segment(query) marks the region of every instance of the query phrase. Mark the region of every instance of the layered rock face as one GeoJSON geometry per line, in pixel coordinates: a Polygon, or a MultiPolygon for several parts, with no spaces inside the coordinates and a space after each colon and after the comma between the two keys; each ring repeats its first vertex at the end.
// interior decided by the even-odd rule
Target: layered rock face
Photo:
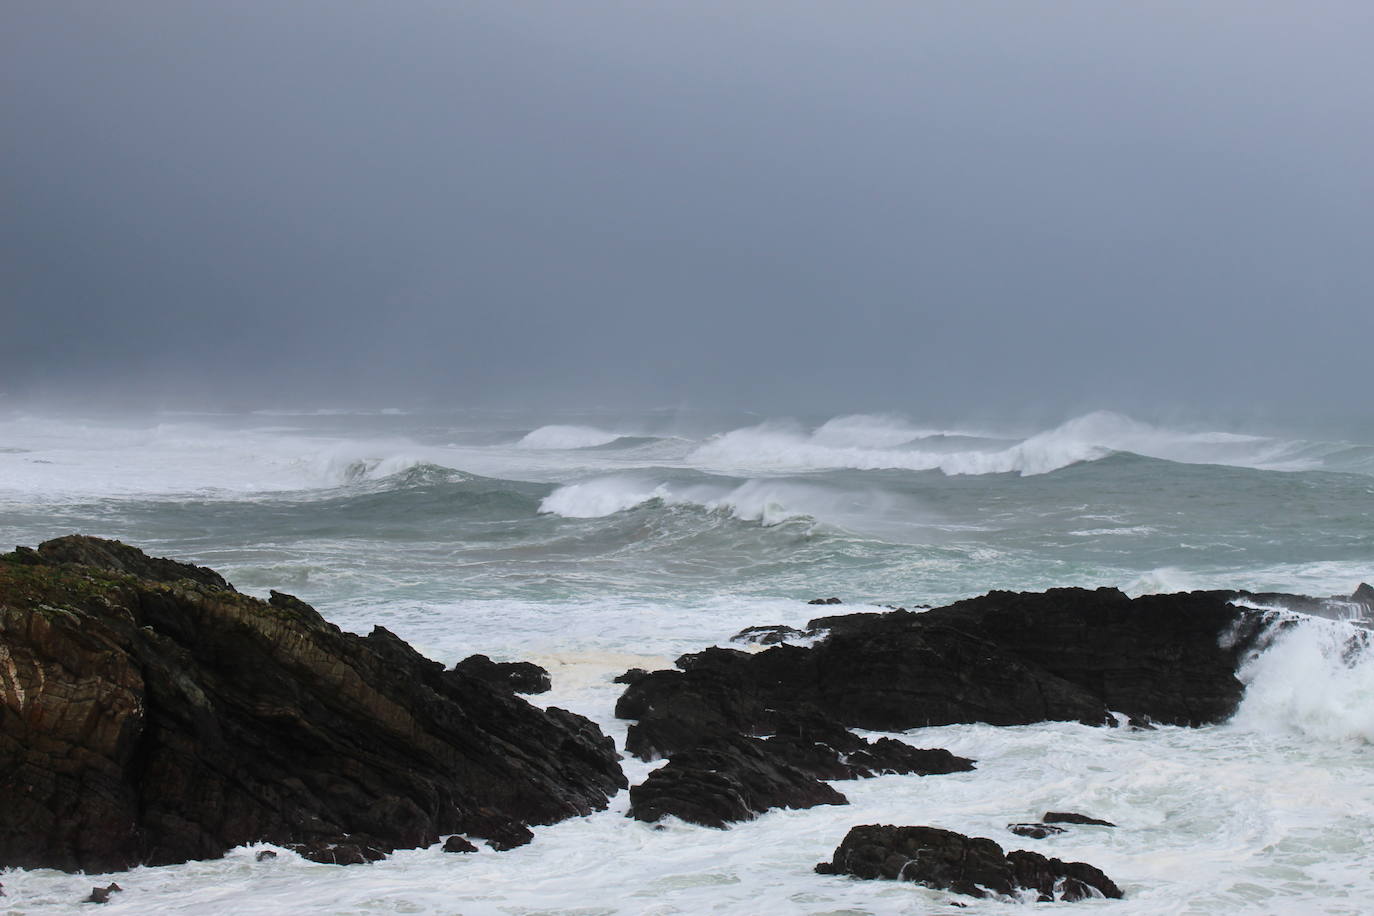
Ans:
{"type": "Polygon", "coordinates": [[[230,847],[256,841],[331,846],[354,834],[369,849],[429,845],[442,834],[464,833],[507,847],[529,839],[528,825],[545,824],[600,809],[625,782],[611,741],[586,719],[560,709],[539,710],[504,689],[426,659],[382,627],[363,637],[342,632],[297,598],[273,592],[270,603],[239,594],[211,570],[153,558],[118,542],[73,536],[0,557],[0,835],[0,867],[50,867],[101,871],[219,856],[230,847]]]}
{"type": "Polygon", "coordinates": [[[1107,724],[1115,711],[1140,722],[1197,726],[1223,720],[1234,711],[1244,691],[1235,671],[1265,628],[1269,615],[1230,604],[1235,593],[1208,592],[1128,598],[1116,589],[1055,589],[1042,593],[997,592],[930,611],[855,614],[812,620],[808,630],[829,635],[811,647],[779,645],[756,654],[718,647],[678,659],[678,668],[636,676],[616,707],[618,716],[638,720],[630,729],[626,748],[645,759],[673,754],[719,736],[776,734],[800,716],[827,719],[848,726],[894,731],[926,726],[977,722],[1012,726],[1059,719],[1107,724]]]}

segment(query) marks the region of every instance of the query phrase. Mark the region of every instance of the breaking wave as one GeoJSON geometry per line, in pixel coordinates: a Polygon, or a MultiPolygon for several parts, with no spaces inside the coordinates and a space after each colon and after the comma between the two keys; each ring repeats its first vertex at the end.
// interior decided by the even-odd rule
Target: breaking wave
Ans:
{"type": "Polygon", "coordinates": [[[687,457],[692,464],[704,468],[778,473],[847,468],[867,470],[878,469],[938,470],[950,476],[1004,473],[1039,475],[1122,452],[1181,463],[1214,464],[1272,470],[1353,469],[1370,461],[1366,447],[1279,439],[1217,431],[1189,432],[1151,425],[1112,412],[1100,411],[1081,416],[1009,445],[1006,438],[979,433],[917,429],[897,419],[860,415],[833,419],[811,431],[794,423],[770,422],[721,434],[703,443],[687,457]],[[951,449],[949,443],[958,442],[962,447],[951,449]]]}
{"type": "Polygon", "coordinates": [[[1297,734],[1320,740],[1374,743],[1374,653],[1370,631],[1348,622],[1298,616],[1276,635],[1270,645],[1241,669],[1240,678],[1247,686],[1245,697],[1233,721],[1234,725],[1259,731],[1297,734]]]}
{"type": "Polygon", "coordinates": [[[741,520],[772,526],[795,520],[808,520],[834,525],[855,532],[892,535],[897,530],[923,526],[929,518],[914,499],[904,494],[872,488],[852,489],[809,482],[765,478],[736,481],[683,482],[637,478],[629,475],[610,475],[560,487],[543,499],[538,511],[570,518],[599,518],[649,504],[695,508],[724,513],[741,520]]]}

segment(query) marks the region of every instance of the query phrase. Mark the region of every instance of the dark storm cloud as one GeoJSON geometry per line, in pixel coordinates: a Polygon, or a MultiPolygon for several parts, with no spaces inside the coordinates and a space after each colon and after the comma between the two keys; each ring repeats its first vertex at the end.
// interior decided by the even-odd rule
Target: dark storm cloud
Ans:
{"type": "Polygon", "coordinates": [[[10,3],[0,12],[4,197],[0,387],[17,395],[83,388],[226,399],[679,401],[919,409],[929,404],[1355,402],[1367,389],[1364,344],[1374,326],[1374,209],[1374,16],[1368,3],[533,3],[124,3],[10,3]]]}

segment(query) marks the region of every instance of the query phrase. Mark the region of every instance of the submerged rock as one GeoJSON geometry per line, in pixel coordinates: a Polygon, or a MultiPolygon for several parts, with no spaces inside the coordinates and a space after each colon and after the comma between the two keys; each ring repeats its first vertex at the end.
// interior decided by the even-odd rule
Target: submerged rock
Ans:
{"type": "Polygon", "coordinates": [[[116,883],[112,883],[103,888],[99,887],[93,887],[91,892],[83,902],[103,904],[109,902],[110,897],[113,893],[122,892],[122,887],[116,883]]]}
{"type": "Polygon", "coordinates": [[[1110,827],[1117,827],[1114,823],[1104,820],[1073,812],[1046,812],[1041,819],[1046,824],[1056,824],[1061,823],[1110,827]]]}
{"type": "Polygon", "coordinates": [[[606,807],[608,796],[626,785],[612,743],[592,722],[561,709],[538,709],[509,692],[424,658],[384,628],[362,637],[342,632],[299,599],[276,592],[269,603],[240,594],[210,570],[146,556],[119,542],[73,536],[0,557],[0,812],[0,867],[46,867],[97,872],[220,856],[229,848],[254,842],[301,845],[307,854],[357,862],[377,850],[426,846],[453,832],[487,838],[501,848],[529,840],[528,825],[546,824],[606,807]]]}
{"type": "Polygon", "coordinates": [[[972,838],[950,831],[927,826],[862,825],[851,828],[829,861],[816,865],[817,873],[872,879],[903,880],[979,898],[995,895],[1015,899],[1023,892],[1034,893],[1038,902],[1075,901],[1097,897],[1120,898],[1123,892],[1096,867],[1080,862],[1065,862],[1028,851],[1005,852],[991,839],[972,838]]]}
{"type": "Polygon", "coordinates": [[[1042,839],[1052,835],[1062,834],[1067,832],[1065,828],[1043,823],[1016,823],[1007,825],[1008,830],[1016,835],[1034,839],[1042,839]]]}
{"type": "Polygon", "coordinates": [[[394,846],[376,838],[356,835],[350,835],[321,839],[315,839],[305,843],[287,843],[287,847],[298,853],[301,857],[321,864],[348,865],[364,864],[381,860],[394,851],[394,846]]]}
{"type": "Polygon", "coordinates": [[[761,625],[746,627],[730,638],[730,642],[761,645],[773,645],[795,639],[805,638],[814,634],[788,626],[780,625],[761,625]]]}
{"type": "Polygon", "coordinates": [[[445,853],[474,853],[478,851],[477,847],[465,838],[459,835],[453,835],[446,840],[442,848],[445,853]]]}

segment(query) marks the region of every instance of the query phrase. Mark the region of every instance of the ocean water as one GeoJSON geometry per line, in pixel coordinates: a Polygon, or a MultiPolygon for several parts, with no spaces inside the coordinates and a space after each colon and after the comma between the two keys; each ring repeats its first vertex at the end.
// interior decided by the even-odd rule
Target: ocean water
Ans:
{"type": "MultiPolygon", "coordinates": [[[[446,664],[475,652],[546,665],[555,689],[533,701],[577,710],[622,742],[626,725],[611,715],[626,667],[659,667],[756,623],[802,624],[817,611],[803,600],[836,594],[850,604],[937,605],[997,588],[1115,585],[1132,594],[1212,587],[1343,595],[1374,576],[1374,431],[1353,426],[1163,424],[1100,411],[1051,425],[940,422],[872,415],[787,418],[691,411],[533,413],[442,410],[189,412],[117,417],[0,410],[0,545],[29,544],[76,531],[121,539],[155,553],[215,567],[247,593],[296,593],[346,630],[384,625],[446,664]]],[[[1374,904],[1374,661],[1355,622],[1304,619],[1246,669],[1247,697],[1233,721],[1210,728],[1129,732],[1058,723],[1019,728],[964,726],[918,730],[897,737],[977,758],[977,772],[928,778],[892,776],[840,785],[851,806],[771,813],[727,831],[629,821],[623,792],[605,812],[539,830],[528,848],[458,857],[421,849],[348,870],[306,862],[288,852],[260,864],[246,848],[219,860],[121,873],[109,913],[705,914],[710,913],[901,914],[943,911],[956,899],[974,913],[1022,912],[1020,904],[972,900],[918,887],[813,875],[852,824],[930,824],[1101,866],[1126,891],[1126,900],[1075,903],[1084,913],[1371,913],[1374,904]],[[1012,836],[1004,827],[1054,809],[1080,810],[1119,823],[1035,841],[1012,836]]],[[[0,913],[76,912],[89,887],[112,879],[39,870],[1,872],[0,913]]],[[[653,766],[626,759],[632,782],[653,766]]]]}

